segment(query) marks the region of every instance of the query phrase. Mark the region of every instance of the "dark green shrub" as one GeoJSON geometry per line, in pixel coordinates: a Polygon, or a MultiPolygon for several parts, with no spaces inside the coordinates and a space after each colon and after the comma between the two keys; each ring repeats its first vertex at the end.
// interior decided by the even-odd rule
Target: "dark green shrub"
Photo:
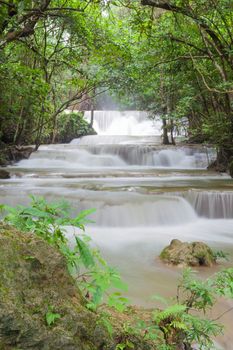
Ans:
{"type": "Polygon", "coordinates": [[[96,133],[95,131],[90,125],[84,118],[84,113],[82,112],[73,112],[68,114],[66,113],[61,114],[58,118],[58,122],[57,129],[58,129],[55,142],[62,143],[70,142],[72,139],[87,135],[92,135],[96,133]]]}

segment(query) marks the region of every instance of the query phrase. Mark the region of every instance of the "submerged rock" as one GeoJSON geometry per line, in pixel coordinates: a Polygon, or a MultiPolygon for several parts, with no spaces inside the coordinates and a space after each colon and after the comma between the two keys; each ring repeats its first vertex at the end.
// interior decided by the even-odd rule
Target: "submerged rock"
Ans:
{"type": "Polygon", "coordinates": [[[169,264],[175,265],[194,266],[206,266],[210,267],[216,263],[216,258],[213,252],[205,243],[201,242],[194,242],[190,243],[186,242],[182,242],[177,239],[171,241],[170,245],[164,248],[160,255],[161,260],[169,264]]]}
{"type": "Polygon", "coordinates": [[[0,170],[0,179],[9,179],[10,177],[10,173],[8,171],[1,169],[0,170]]]}

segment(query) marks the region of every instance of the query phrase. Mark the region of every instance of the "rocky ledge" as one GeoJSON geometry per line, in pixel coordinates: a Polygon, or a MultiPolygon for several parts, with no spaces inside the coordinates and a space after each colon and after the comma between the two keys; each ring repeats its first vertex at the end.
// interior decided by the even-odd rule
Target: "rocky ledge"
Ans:
{"type": "Polygon", "coordinates": [[[1,169],[0,170],[0,179],[9,179],[10,177],[10,173],[8,171],[1,169]]]}
{"type": "Polygon", "coordinates": [[[23,159],[28,159],[33,151],[35,150],[33,147],[29,146],[10,146],[0,143],[0,166],[6,166],[19,161],[23,159]]]}

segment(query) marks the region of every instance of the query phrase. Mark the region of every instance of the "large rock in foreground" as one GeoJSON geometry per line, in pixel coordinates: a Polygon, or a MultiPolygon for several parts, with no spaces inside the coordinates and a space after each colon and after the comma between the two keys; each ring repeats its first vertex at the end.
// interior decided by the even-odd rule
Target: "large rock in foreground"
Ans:
{"type": "Polygon", "coordinates": [[[107,350],[111,349],[108,336],[104,328],[98,325],[96,314],[86,309],[84,301],[74,281],[67,271],[66,264],[62,255],[55,249],[42,240],[31,234],[23,234],[5,225],[0,224],[0,350],[17,349],[25,350],[29,349],[58,350],[107,350]],[[45,317],[49,309],[61,316],[50,326],[45,322],[45,317]]]}
{"type": "MultiPolygon", "coordinates": [[[[112,336],[107,332],[106,321],[101,314],[89,311],[85,306],[86,302],[82,296],[75,280],[69,275],[64,258],[60,252],[43,240],[32,234],[20,232],[0,222],[0,350],[116,350],[118,344],[126,343],[130,340],[134,350],[156,350],[155,344],[143,338],[145,334],[128,334],[124,324],[132,322],[132,330],[144,314],[144,310],[132,312],[127,310],[123,313],[118,313],[110,310],[106,310],[113,326],[113,332],[112,336]],[[49,312],[59,315],[53,324],[49,326],[45,319],[49,312]]],[[[130,350],[132,346],[124,348],[130,350]]]]}
{"type": "Polygon", "coordinates": [[[161,260],[169,264],[173,265],[192,266],[206,266],[210,267],[216,263],[216,258],[213,252],[205,243],[199,242],[195,242],[191,243],[183,242],[177,239],[171,241],[170,245],[164,248],[160,255],[161,260]]]}

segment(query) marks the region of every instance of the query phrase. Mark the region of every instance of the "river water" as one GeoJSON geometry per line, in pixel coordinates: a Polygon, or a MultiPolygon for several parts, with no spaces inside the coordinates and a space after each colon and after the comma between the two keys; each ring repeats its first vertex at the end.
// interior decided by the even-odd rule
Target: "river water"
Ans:
{"type": "MultiPolygon", "coordinates": [[[[27,194],[42,195],[49,199],[54,200],[63,197],[73,205],[75,213],[83,209],[96,208],[96,213],[91,216],[95,223],[87,226],[87,231],[110,264],[118,268],[129,287],[128,295],[133,303],[149,307],[154,305],[150,296],[157,294],[170,297],[175,294],[177,281],[181,273],[181,269],[168,267],[159,262],[158,256],[162,249],[174,238],[189,241],[201,240],[209,244],[212,248],[230,253],[230,260],[220,264],[213,268],[202,268],[197,270],[199,277],[207,277],[223,267],[233,265],[233,182],[228,175],[207,172],[206,168],[215,155],[213,150],[199,146],[161,146],[161,123],[148,120],[145,112],[131,111],[124,112],[108,111],[97,111],[95,115],[95,127],[98,132],[97,136],[89,136],[73,140],[70,144],[42,145],[37,152],[32,154],[30,159],[21,161],[8,169],[12,176],[10,180],[0,180],[1,202],[13,205],[28,203],[27,194]]],[[[232,332],[233,318],[232,312],[221,318],[226,327],[225,335],[217,340],[224,350],[233,350],[233,336],[232,332]]],[[[216,317],[229,308],[229,303],[221,301],[214,311],[212,317],[216,317]]],[[[85,118],[90,118],[88,111],[85,118]]]]}

